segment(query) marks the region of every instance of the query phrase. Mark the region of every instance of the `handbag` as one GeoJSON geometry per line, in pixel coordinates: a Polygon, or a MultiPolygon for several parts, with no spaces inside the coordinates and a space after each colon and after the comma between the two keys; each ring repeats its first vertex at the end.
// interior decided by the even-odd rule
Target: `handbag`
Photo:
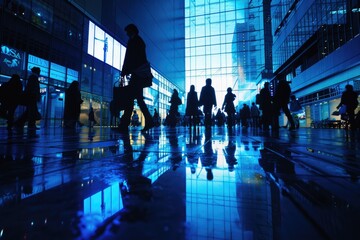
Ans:
{"type": "Polygon", "coordinates": [[[342,104],[339,110],[339,114],[341,115],[346,114],[347,110],[347,108],[345,104],[342,104]]]}
{"type": "Polygon", "coordinates": [[[340,114],[338,110],[336,110],[332,112],[332,115],[335,116],[340,116],[340,114]]]}
{"type": "Polygon", "coordinates": [[[113,94],[114,108],[115,112],[118,112],[122,110],[125,110],[125,108],[130,105],[132,100],[133,102],[133,92],[132,87],[128,85],[126,86],[122,86],[119,80],[118,82],[114,83],[113,90],[113,94]]]}
{"type": "Polygon", "coordinates": [[[136,69],[135,69],[133,73],[137,79],[138,77],[140,81],[141,82],[140,84],[143,88],[152,86],[152,82],[153,76],[151,71],[151,67],[149,62],[147,62],[143,64],[136,69]]]}

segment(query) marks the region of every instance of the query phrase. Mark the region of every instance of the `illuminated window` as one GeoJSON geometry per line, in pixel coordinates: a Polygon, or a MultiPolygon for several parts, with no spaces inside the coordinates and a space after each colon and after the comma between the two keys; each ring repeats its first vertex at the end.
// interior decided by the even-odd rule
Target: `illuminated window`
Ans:
{"type": "Polygon", "coordinates": [[[237,96],[237,101],[244,101],[251,91],[256,89],[255,84],[264,64],[264,58],[262,53],[264,50],[264,45],[262,41],[261,31],[254,31],[263,29],[262,17],[260,19],[261,6],[255,10],[251,8],[247,9],[247,1],[228,1],[224,0],[216,1],[194,1],[185,0],[185,55],[186,77],[186,91],[189,91],[191,85],[195,85],[196,91],[200,94],[201,89],[205,84],[206,78],[212,78],[212,85],[216,90],[217,101],[218,105],[222,104],[227,87],[232,87],[234,92],[237,96]],[[246,14],[252,14],[251,22],[246,14]],[[249,59],[253,59],[252,63],[249,59]]]}

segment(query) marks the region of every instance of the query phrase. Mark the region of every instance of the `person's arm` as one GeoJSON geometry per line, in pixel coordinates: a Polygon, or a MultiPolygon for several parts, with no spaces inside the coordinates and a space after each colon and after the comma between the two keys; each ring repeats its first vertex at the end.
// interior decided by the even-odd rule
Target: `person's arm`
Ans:
{"type": "Polygon", "coordinates": [[[224,100],[222,105],[222,109],[224,109],[226,104],[226,96],[225,94],[224,100]]]}
{"type": "Polygon", "coordinates": [[[215,108],[217,106],[216,97],[216,96],[214,88],[212,88],[213,92],[213,102],[215,108]]]}
{"type": "Polygon", "coordinates": [[[341,100],[339,104],[336,108],[339,109],[343,103],[343,97],[344,93],[341,98],[341,100]]]}

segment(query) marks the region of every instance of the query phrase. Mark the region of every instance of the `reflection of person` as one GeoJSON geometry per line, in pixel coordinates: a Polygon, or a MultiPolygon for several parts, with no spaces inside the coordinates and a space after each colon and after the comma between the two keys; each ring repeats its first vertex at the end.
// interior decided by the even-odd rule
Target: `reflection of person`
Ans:
{"type": "Polygon", "coordinates": [[[139,32],[137,27],[133,24],[130,24],[124,28],[129,38],[123,66],[121,73],[122,78],[127,75],[131,74],[129,85],[133,94],[133,99],[129,101],[128,105],[125,108],[123,116],[121,118],[119,129],[120,132],[127,133],[134,105],[134,99],[136,99],[138,105],[144,116],[145,120],[145,125],[142,131],[145,132],[152,128],[154,126],[151,115],[144,101],[143,90],[142,78],[141,78],[134,74],[137,69],[148,62],[147,59],[145,50],[146,46],[142,38],[138,34],[139,32]]]}
{"type": "Polygon", "coordinates": [[[226,160],[227,165],[228,163],[228,168],[229,172],[230,172],[234,171],[234,167],[237,163],[237,159],[235,157],[236,145],[233,140],[229,140],[228,145],[223,149],[226,160]]]}
{"type": "Polygon", "coordinates": [[[65,92],[65,96],[64,117],[64,127],[74,128],[76,127],[76,123],[79,121],[81,105],[83,102],[79,88],[79,82],[77,81],[73,81],[65,92]]]}
{"type": "Polygon", "coordinates": [[[122,217],[127,218],[131,218],[133,221],[133,218],[142,219],[146,217],[146,213],[147,207],[146,202],[150,201],[152,197],[152,190],[151,179],[150,179],[142,175],[143,169],[143,165],[145,160],[148,155],[149,151],[146,149],[149,148],[149,139],[145,138],[144,151],[141,151],[139,157],[136,159],[134,159],[133,154],[133,149],[130,142],[130,138],[128,135],[124,135],[120,138],[123,140],[124,148],[124,153],[122,157],[121,156],[121,161],[125,161],[127,166],[125,170],[125,177],[124,181],[120,183],[120,188],[123,199],[125,210],[122,217]]]}
{"type": "Polygon", "coordinates": [[[14,120],[14,113],[19,103],[19,96],[21,96],[22,92],[22,85],[19,74],[13,74],[9,81],[5,83],[1,86],[1,91],[0,95],[1,101],[1,114],[6,118],[7,122],[7,129],[10,133],[11,131],[13,126],[14,120]]]}
{"type": "Polygon", "coordinates": [[[358,105],[358,94],[354,91],[353,90],[353,86],[351,85],[346,85],[345,87],[345,91],[342,93],[341,100],[337,108],[338,110],[341,106],[342,105],[346,105],[346,112],[348,115],[350,125],[352,129],[355,129],[355,124],[354,117],[355,119],[355,114],[354,112],[358,105]]]}
{"type": "Polygon", "coordinates": [[[202,165],[205,169],[206,170],[206,174],[207,180],[211,181],[214,178],[212,170],[215,166],[216,168],[217,158],[217,152],[214,153],[214,152],[212,148],[211,131],[210,133],[208,129],[206,133],[205,132],[205,137],[204,150],[202,155],[201,156],[201,161],[202,165]]]}
{"type": "Polygon", "coordinates": [[[161,122],[159,114],[156,109],[155,107],[153,117],[153,121],[155,126],[158,127],[160,126],[161,122]]]}
{"type": "Polygon", "coordinates": [[[199,102],[197,92],[195,91],[195,87],[196,86],[192,85],[190,86],[190,90],[187,95],[186,114],[189,118],[189,124],[190,128],[192,124],[194,126],[197,124],[198,120],[198,110],[199,102]]]}
{"type": "Polygon", "coordinates": [[[194,130],[194,134],[193,135],[190,130],[190,135],[190,137],[189,135],[190,140],[188,144],[186,144],[187,151],[187,158],[188,162],[190,165],[191,173],[194,174],[196,173],[196,169],[198,164],[199,158],[200,156],[199,149],[198,149],[201,143],[200,135],[198,134],[197,136],[195,129],[194,130]]]}
{"type": "Polygon", "coordinates": [[[232,127],[235,123],[235,115],[236,109],[235,111],[234,101],[236,97],[236,95],[232,93],[232,88],[228,87],[230,88],[227,88],[227,93],[225,96],[222,108],[227,114],[228,115],[227,120],[227,124],[228,128],[232,127]]]}
{"type": "Polygon", "coordinates": [[[214,105],[215,108],[217,104],[216,101],[216,97],[214,88],[211,86],[212,82],[213,81],[209,78],[207,79],[206,80],[206,84],[202,89],[200,93],[200,98],[199,100],[200,106],[203,106],[203,111],[205,115],[205,120],[204,124],[206,128],[207,128],[211,127],[212,123],[212,119],[211,121],[212,115],[212,110],[214,105]]]}
{"type": "Polygon", "coordinates": [[[24,92],[24,100],[23,100],[26,104],[26,110],[17,121],[17,125],[22,128],[24,125],[27,120],[28,122],[28,128],[31,129],[37,129],[36,124],[36,120],[39,120],[39,113],[37,105],[37,102],[41,100],[40,90],[40,86],[38,78],[40,74],[40,68],[38,67],[34,67],[31,69],[32,73],[29,78],[26,86],[24,92]]]}
{"type": "Polygon", "coordinates": [[[175,132],[169,131],[167,133],[167,137],[169,138],[170,150],[171,154],[169,158],[172,166],[172,168],[174,171],[179,167],[182,160],[182,152],[180,147],[179,146],[178,141],[178,137],[175,132]]]}
{"type": "Polygon", "coordinates": [[[20,198],[21,197],[19,193],[24,194],[29,194],[33,193],[33,179],[35,171],[34,167],[33,156],[33,149],[31,145],[27,145],[16,153],[14,157],[14,150],[11,145],[7,145],[5,152],[0,155],[0,162],[2,165],[0,168],[0,182],[2,182],[2,190],[7,190],[7,195],[20,198]],[[5,189],[8,182],[11,188],[5,189]],[[11,192],[15,190],[19,190],[16,192],[11,192]]]}
{"type": "Polygon", "coordinates": [[[273,122],[272,129],[277,130],[279,127],[279,118],[281,108],[282,110],[286,116],[290,125],[289,130],[293,130],[296,129],[295,124],[288,107],[289,99],[290,101],[291,89],[289,84],[286,80],[282,79],[278,81],[278,83],[275,94],[273,100],[274,105],[274,109],[273,122]]]}

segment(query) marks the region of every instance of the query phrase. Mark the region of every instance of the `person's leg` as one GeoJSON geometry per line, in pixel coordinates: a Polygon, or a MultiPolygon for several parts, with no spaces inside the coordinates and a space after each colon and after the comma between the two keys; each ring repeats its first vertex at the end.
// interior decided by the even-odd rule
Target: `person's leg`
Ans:
{"type": "Polygon", "coordinates": [[[351,130],[355,130],[356,129],[355,122],[355,116],[354,111],[349,111],[347,112],[348,116],[349,120],[348,120],[350,127],[351,130]]]}
{"type": "Polygon", "coordinates": [[[128,127],[130,123],[131,119],[131,115],[133,111],[134,102],[133,100],[129,102],[129,104],[125,107],[124,112],[121,118],[120,117],[119,131],[123,132],[127,132],[128,131],[128,127]]]}
{"type": "Polygon", "coordinates": [[[7,116],[7,129],[10,130],[12,129],[14,122],[14,114],[17,106],[15,105],[11,105],[8,107],[7,116]]]}
{"type": "Polygon", "coordinates": [[[294,120],[291,114],[287,104],[282,104],[282,109],[287,118],[289,123],[290,123],[290,129],[295,129],[295,125],[294,120]]]}
{"type": "Polygon", "coordinates": [[[153,127],[154,127],[154,123],[153,123],[151,114],[150,113],[144,100],[143,93],[143,89],[140,90],[136,92],[136,97],[137,103],[144,116],[145,120],[145,125],[142,131],[146,131],[153,127]]]}
{"type": "Polygon", "coordinates": [[[27,117],[28,123],[28,127],[33,128],[37,127],[36,126],[36,116],[38,112],[37,105],[37,104],[36,100],[31,100],[31,101],[27,107],[28,116],[27,117]]]}

